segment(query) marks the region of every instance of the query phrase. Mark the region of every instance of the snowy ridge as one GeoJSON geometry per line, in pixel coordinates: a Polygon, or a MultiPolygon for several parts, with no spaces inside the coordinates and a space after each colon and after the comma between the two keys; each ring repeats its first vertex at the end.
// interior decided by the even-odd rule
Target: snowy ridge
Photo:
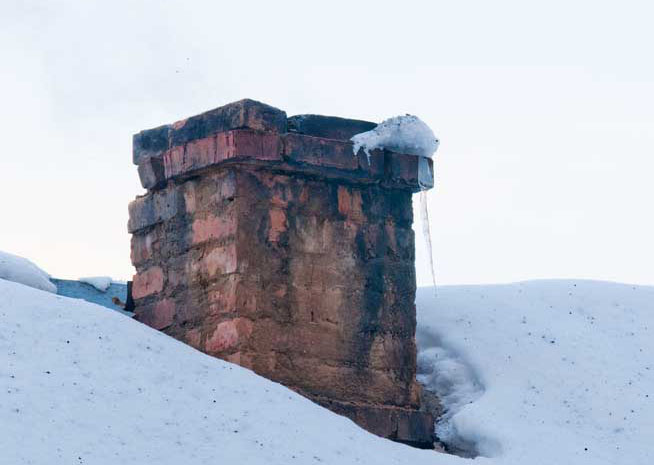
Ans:
{"type": "MultiPolygon", "coordinates": [[[[47,293],[0,279],[0,465],[65,463],[177,465],[181,463],[314,464],[370,464],[463,465],[468,459],[415,449],[370,435],[346,419],[316,405],[289,390],[237,366],[210,357],[122,315],[88,303],[47,293]]],[[[440,393],[446,412],[437,429],[448,445],[478,452],[473,464],[514,465],[647,465],[654,462],[654,359],[654,287],[586,281],[539,281],[504,285],[440,287],[436,298],[432,288],[419,288],[417,305],[420,377],[427,387],[440,393]]]]}
{"type": "Polygon", "coordinates": [[[50,280],[50,276],[44,271],[28,259],[5,252],[0,251],[0,279],[11,281],[23,284],[34,288],[53,293],[57,293],[57,288],[50,280]]]}
{"type": "Polygon", "coordinates": [[[44,464],[140,465],[221,464],[321,464],[348,465],[369,463],[384,464],[448,465],[461,463],[458,458],[415,449],[370,435],[349,420],[320,407],[280,385],[262,378],[243,368],[205,355],[163,334],[118,313],[83,301],[57,296],[6,281],[0,281],[0,387],[0,465],[44,464]]]}

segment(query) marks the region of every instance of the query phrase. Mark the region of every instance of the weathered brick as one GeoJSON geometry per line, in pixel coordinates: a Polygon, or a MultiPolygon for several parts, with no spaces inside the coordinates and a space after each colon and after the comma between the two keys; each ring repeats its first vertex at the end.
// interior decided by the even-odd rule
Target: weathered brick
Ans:
{"type": "Polygon", "coordinates": [[[427,189],[433,187],[433,160],[422,157],[411,155],[391,153],[389,157],[386,158],[390,168],[388,171],[390,175],[387,179],[388,184],[400,187],[405,186],[416,192],[423,188],[427,189]]]}
{"type": "Polygon", "coordinates": [[[286,113],[274,107],[249,99],[244,99],[206,112],[186,119],[174,124],[170,134],[170,147],[181,145],[193,140],[202,139],[214,134],[234,129],[247,128],[262,131],[286,133],[286,113]]]}
{"type": "Polygon", "coordinates": [[[287,219],[284,210],[277,208],[272,208],[269,212],[270,225],[268,235],[268,240],[271,242],[278,242],[282,234],[286,233],[288,226],[287,219]]]}
{"type": "Polygon", "coordinates": [[[160,156],[155,156],[153,157],[144,157],[138,166],[138,172],[141,184],[146,189],[151,189],[161,187],[165,182],[165,175],[163,162],[163,158],[160,156]]]}
{"type": "Polygon", "coordinates": [[[352,144],[348,142],[333,140],[290,133],[283,136],[283,156],[292,162],[311,165],[324,168],[333,168],[348,171],[356,171],[359,167],[359,160],[352,150],[352,144]]]}
{"type": "Polygon", "coordinates": [[[141,131],[133,136],[133,164],[140,165],[143,160],[151,157],[158,158],[169,148],[169,143],[170,125],[164,125],[153,129],[141,131]]]}
{"type": "Polygon", "coordinates": [[[347,186],[342,185],[338,187],[338,206],[339,212],[347,218],[356,221],[361,221],[365,219],[363,214],[362,205],[362,199],[360,190],[355,188],[354,189],[347,186]]]}
{"type": "Polygon", "coordinates": [[[138,266],[147,261],[152,259],[159,236],[157,231],[152,231],[145,234],[133,234],[131,240],[131,260],[134,265],[138,266]]]}
{"type": "Polygon", "coordinates": [[[354,135],[374,129],[378,124],[366,121],[319,115],[305,114],[292,116],[288,118],[288,131],[307,135],[325,138],[345,141],[349,141],[354,135]]]}
{"type": "Polygon", "coordinates": [[[236,184],[234,172],[231,170],[227,170],[216,173],[207,173],[206,181],[200,182],[191,179],[180,186],[184,201],[185,211],[190,214],[205,211],[218,211],[224,205],[232,201],[236,194],[236,184]]]}
{"type": "Polygon", "coordinates": [[[148,306],[146,311],[139,312],[139,321],[156,329],[162,330],[173,324],[175,312],[175,304],[173,300],[166,298],[148,306]]]}
{"type": "Polygon", "coordinates": [[[199,260],[187,264],[190,269],[190,276],[196,279],[209,279],[230,273],[234,273],[237,269],[237,260],[236,247],[234,242],[223,246],[216,246],[209,251],[199,260]]]}
{"type": "Polygon", "coordinates": [[[378,431],[380,436],[392,437],[396,440],[421,447],[432,441],[430,432],[433,426],[434,418],[426,412],[419,412],[409,409],[395,408],[391,409],[374,406],[355,406],[350,404],[323,399],[316,399],[318,403],[340,414],[348,417],[364,428],[373,431],[378,431]]]}
{"type": "Polygon", "coordinates": [[[253,324],[250,320],[242,318],[237,318],[219,323],[211,336],[207,339],[205,348],[208,353],[220,353],[229,352],[245,342],[251,336],[253,324]]]}
{"type": "Polygon", "coordinates": [[[136,274],[133,279],[132,292],[134,299],[139,299],[163,291],[164,276],[162,268],[158,266],[154,266],[142,272],[136,274]]]}
{"type": "Polygon", "coordinates": [[[281,160],[281,143],[278,134],[249,130],[234,130],[219,133],[203,139],[197,139],[182,145],[173,147],[163,154],[165,177],[168,179],[193,172],[230,159],[276,160],[281,160]]]}
{"type": "Polygon", "coordinates": [[[129,211],[128,232],[133,233],[161,222],[169,220],[178,214],[180,207],[180,196],[177,189],[171,188],[153,192],[137,198],[129,204],[129,211]]]}
{"type": "Polygon", "coordinates": [[[192,232],[191,243],[195,245],[206,242],[210,240],[221,240],[235,235],[237,222],[234,214],[219,216],[210,215],[205,218],[199,218],[193,221],[192,226],[192,232]]]}

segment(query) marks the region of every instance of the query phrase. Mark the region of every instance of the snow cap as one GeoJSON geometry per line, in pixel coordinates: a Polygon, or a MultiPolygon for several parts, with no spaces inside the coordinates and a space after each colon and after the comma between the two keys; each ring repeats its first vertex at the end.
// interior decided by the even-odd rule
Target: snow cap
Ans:
{"type": "Polygon", "coordinates": [[[384,121],[373,129],[369,131],[354,135],[351,140],[354,144],[353,150],[356,155],[361,148],[368,156],[371,149],[385,149],[396,152],[429,158],[433,156],[439,145],[439,141],[429,127],[416,116],[407,114],[403,116],[395,116],[384,121]]]}

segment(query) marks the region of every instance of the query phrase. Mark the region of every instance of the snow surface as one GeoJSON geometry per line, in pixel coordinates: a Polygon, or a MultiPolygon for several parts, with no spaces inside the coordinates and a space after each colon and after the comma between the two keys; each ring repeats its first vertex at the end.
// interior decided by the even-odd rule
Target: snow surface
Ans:
{"type": "Polygon", "coordinates": [[[418,312],[419,378],[433,390],[441,393],[448,412],[438,427],[439,433],[463,448],[473,443],[481,454],[496,457],[492,463],[505,464],[648,465],[654,462],[654,288],[593,281],[548,280],[501,285],[439,287],[437,299],[432,288],[420,288],[417,301],[418,312]]]}
{"type": "Polygon", "coordinates": [[[181,463],[314,464],[517,465],[647,465],[654,462],[653,352],[654,288],[588,281],[540,281],[504,285],[439,287],[437,298],[432,287],[418,290],[418,335],[420,379],[441,394],[448,411],[438,431],[463,448],[474,446],[483,456],[473,460],[415,449],[371,436],[346,419],[317,406],[289,390],[237,366],[210,357],[122,315],[89,303],[46,293],[0,279],[0,464],[147,464],[176,465],[181,463]]]}
{"type": "Polygon", "coordinates": [[[57,293],[57,288],[50,280],[50,276],[44,271],[28,259],[5,252],[0,251],[0,279],[16,282],[38,289],[53,293],[57,293]]]}
{"type": "Polygon", "coordinates": [[[112,278],[105,276],[100,276],[96,277],[92,277],[80,278],[79,281],[83,283],[86,283],[92,286],[101,292],[106,292],[112,282],[112,278]]]}
{"type": "Polygon", "coordinates": [[[370,435],[349,420],[320,407],[280,385],[264,379],[245,369],[205,355],[163,334],[118,313],[83,301],[49,294],[7,281],[0,281],[0,460],[1,465],[46,464],[138,465],[221,464],[332,464],[336,465],[375,464],[457,465],[461,459],[409,447],[370,435]]]}
{"type": "Polygon", "coordinates": [[[353,143],[353,150],[356,155],[361,148],[369,156],[372,149],[386,149],[396,152],[430,158],[438,148],[439,142],[432,130],[421,120],[417,116],[408,115],[389,118],[381,123],[372,130],[354,135],[351,139],[353,143]]]}

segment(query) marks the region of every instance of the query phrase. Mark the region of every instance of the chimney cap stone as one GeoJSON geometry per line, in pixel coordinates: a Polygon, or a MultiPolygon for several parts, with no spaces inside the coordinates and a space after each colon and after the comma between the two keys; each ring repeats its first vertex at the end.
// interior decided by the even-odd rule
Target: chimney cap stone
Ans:
{"type": "Polygon", "coordinates": [[[361,120],[341,118],[341,117],[319,115],[313,114],[303,114],[288,117],[288,131],[311,136],[340,140],[349,141],[354,135],[374,129],[377,125],[377,123],[361,120]]]}
{"type": "Polygon", "coordinates": [[[150,157],[161,157],[165,151],[191,141],[205,138],[217,133],[244,128],[268,132],[287,133],[287,117],[285,112],[267,104],[250,99],[242,99],[176,122],[140,132],[133,136],[133,163],[139,165],[146,159],[150,157]]]}

